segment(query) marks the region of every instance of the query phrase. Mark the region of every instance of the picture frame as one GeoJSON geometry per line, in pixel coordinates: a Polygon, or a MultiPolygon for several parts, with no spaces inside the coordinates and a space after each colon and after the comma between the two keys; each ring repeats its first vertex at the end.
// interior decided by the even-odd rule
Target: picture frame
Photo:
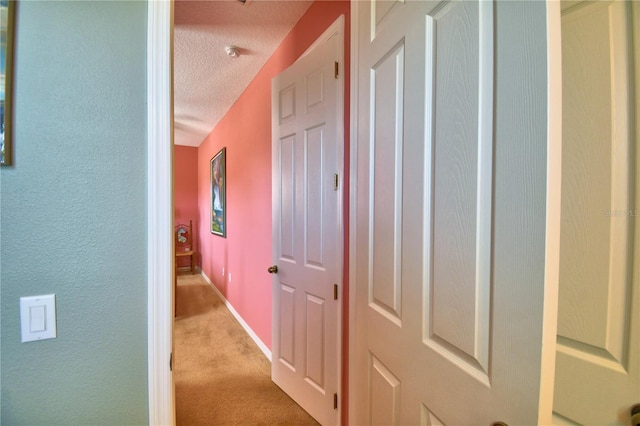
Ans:
{"type": "Polygon", "coordinates": [[[13,165],[13,142],[12,127],[13,93],[13,61],[15,17],[16,0],[0,0],[0,166],[9,166],[13,165]]]}
{"type": "Polygon", "coordinates": [[[210,176],[211,198],[211,233],[222,237],[226,239],[226,215],[227,211],[226,206],[226,148],[222,148],[218,153],[211,158],[210,163],[210,176]]]}

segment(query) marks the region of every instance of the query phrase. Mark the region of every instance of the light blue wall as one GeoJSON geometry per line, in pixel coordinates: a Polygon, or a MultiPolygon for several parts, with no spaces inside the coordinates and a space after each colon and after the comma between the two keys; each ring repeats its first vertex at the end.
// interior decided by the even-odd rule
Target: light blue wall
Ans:
{"type": "Polygon", "coordinates": [[[148,424],[147,370],[146,247],[146,1],[20,1],[17,16],[16,80],[15,85],[15,166],[0,170],[1,388],[1,424],[148,424]],[[55,293],[57,300],[57,339],[22,344],[20,340],[19,297],[55,293]]]}

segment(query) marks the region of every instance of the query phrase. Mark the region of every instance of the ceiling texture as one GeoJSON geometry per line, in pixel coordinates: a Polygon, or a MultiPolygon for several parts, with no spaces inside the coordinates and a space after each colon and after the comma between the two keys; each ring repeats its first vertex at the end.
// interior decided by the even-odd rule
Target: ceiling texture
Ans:
{"type": "Polygon", "coordinates": [[[237,0],[176,0],[174,12],[174,121],[176,145],[199,146],[220,120],[227,112],[313,1],[299,0],[278,1],[266,0],[248,0],[244,2],[237,0]],[[230,46],[237,47],[239,57],[230,57],[225,49],[230,46]]]}

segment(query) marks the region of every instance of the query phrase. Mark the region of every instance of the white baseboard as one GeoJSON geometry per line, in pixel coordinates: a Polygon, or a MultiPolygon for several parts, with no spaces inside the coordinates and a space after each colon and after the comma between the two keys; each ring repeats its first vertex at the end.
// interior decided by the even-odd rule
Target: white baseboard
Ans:
{"type": "Polygon", "coordinates": [[[218,296],[247,333],[257,345],[271,363],[272,357],[272,353],[268,348],[251,328],[234,308],[231,304],[222,294],[212,282],[208,276],[206,275],[204,271],[200,270],[201,275],[210,286],[211,286],[218,296]]]}

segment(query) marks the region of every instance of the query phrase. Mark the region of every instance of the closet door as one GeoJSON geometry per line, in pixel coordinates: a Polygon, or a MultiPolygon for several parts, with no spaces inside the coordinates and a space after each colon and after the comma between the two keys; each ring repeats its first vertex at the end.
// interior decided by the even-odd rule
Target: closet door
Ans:
{"type": "MultiPolygon", "coordinates": [[[[352,151],[355,161],[351,176],[355,181],[351,285],[354,289],[354,308],[350,424],[491,424],[499,420],[511,424],[550,423],[551,407],[546,407],[547,417],[539,417],[540,395],[552,391],[541,386],[542,372],[545,283],[546,152],[547,143],[546,100],[546,6],[544,2],[438,1],[360,1],[352,3],[357,36],[357,132],[352,151]]],[[[545,345],[545,349],[553,358],[553,346],[545,345]]],[[[555,323],[550,337],[555,338],[555,323]]]]}
{"type": "Polygon", "coordinates": [[[562,16],[563,107],[562,198],[559,311],[555,398],[554,407],[557,424],[568,421],[583,424],[630,424],[630,407],[640,402],[640,255],[640,193],[638,135],[640,114],[638,108],[640,34],[632,32],[633,23],[640,22],[640,9],[635,2],[613,1],[588,2],[566,3],[562,16]]]}

